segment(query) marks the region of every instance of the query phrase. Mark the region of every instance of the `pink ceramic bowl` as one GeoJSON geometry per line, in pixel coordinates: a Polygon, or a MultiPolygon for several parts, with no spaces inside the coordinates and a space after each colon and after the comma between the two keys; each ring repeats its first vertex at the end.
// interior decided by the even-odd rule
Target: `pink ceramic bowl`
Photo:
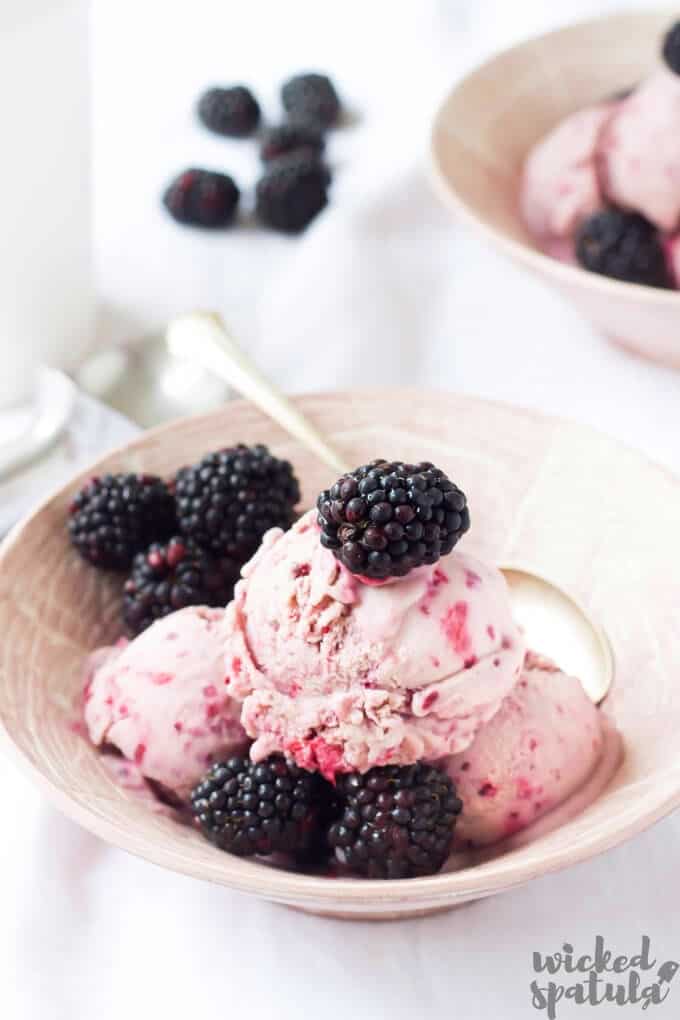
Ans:
{"type": "Polygon", "coordinates": [[[680,293],[613,281],[545,256],[537,250],[521,221],[518,204],[520,172],[529,148],[566,115],[636,83],[657,63],[661,37],[678,12],[660,11],[655,13],[622,14],[570,26],[521,44],[498,55],[459,82],[447,96],[436,115],[431,138],[432,163],[438,192],[453,211],[497,248],[536,273],[570,299],[607,337],[645,356],[680,367],[680,293]]]}
{"type": "Polygon", "coordinates": [[[292,459],[302,483],[302,506],[312,506],[317,492],[333,480],[333,474],[245,401],[234,401],[218,412],[151,431],[107,457],[51,497],[8,536],[0,551],[0,742],[62,811],[104,840],[166,868],[309,911],[343,917],[406,917],[438,910],[505,890],[596,855],[635,835],[680,804],[680,645],[678,633],[680,482],[621,445],[585,427],[465,396],[412,389],[344,392],[300,397],[295,402],[350,463],[363,463],[375,456],[434,459],[463,485],[473,508],[474,523],[464,543],[469,552],[495,563],[519,563],[567,590],[607,633],[616,666],[612,687],[602,707],[624,738],[623,765],[589,805],[554,831],[544,832],[525,844],[501,845],[463,867],[453,859],[445,872],[428,878],[387,882],[297,874],[218,851],[193,829],[150,811],[147,803],[115,784],[101,757],[74,727],[85,656],[96,646],[116,638],[120,631],[120,580],[88,567],[69,546],[66,533],[69,502],[91,473],[141,470],[165,475],[228,442],[267,443],[277,455],[292,459]],[[630,491],[643,492],[652,517],[640,528],[640,510],[630,491]]]}

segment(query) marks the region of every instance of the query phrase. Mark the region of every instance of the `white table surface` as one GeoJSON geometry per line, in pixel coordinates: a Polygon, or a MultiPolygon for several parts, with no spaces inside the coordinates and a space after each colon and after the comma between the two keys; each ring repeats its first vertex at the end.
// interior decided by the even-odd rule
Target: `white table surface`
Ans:
{"type": "MultiPolygon", "coordinates": [[[[267,2],[95,0],[94,39],[98,270],[106,339],[128,337],[194,305],[219,307],[266,370],[290,391],[403,381],[449,388],[523,404],[593,424],[680,471],[680,376],[611,348],[557,296],[459,231],[428,193],[423,170],[429,119],[437,100],[453,79],[493,49],[568,18],[626,6],[614,3],[477,0],[273,4],[267,2]],[[301,239],[288,240],[247,228],[214,237],[179,229],[158,207],[158,191],[172,171],[193,164],[232,168],[241,181],[253,180],[257,162],[248,144],[219,141],[198,128],[191,118],[191,100],[203,86],[221,81],[249,80],[275,110],[275,85],[288,72],[315,66],[332,72],[358,120],[332,140],[331,155],[337,170],[332,206],[301,239]]],[[[190,1015],[287,1019],[309,1014],[325,1018],[529,1017],[533,951],[556,952],[565,940],[587,953],[598,933],[618,952],[637,953],[642,932],[648,934],[659,962],[680,955],[679,817],[668,819],[631,843],[602,857],[518,890],[438,917],[376,926],[312,918],[170,874],[101,844],[56,814],[8,763],[1,763],[4,819],[0,841],[0,1015],[11,1020],[99,1020],[190,1015]]],[[[680,1016],[679,977],[668,998],[649,1015],[680,1016]]],[[[560,1003],[558,1017],[587,1016],[589,1008],[560,1003]]],[[[622,1016],[621,1008],[601,1004],[596,1016],[622,1016]]],[[[641,527],[645,526],[644,494],[630,493],[641,502],[641,527]]]]}

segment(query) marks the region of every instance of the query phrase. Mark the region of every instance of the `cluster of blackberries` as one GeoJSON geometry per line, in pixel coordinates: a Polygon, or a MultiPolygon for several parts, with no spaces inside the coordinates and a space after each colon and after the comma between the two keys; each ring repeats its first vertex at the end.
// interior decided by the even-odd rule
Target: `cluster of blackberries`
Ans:
{"type": "MultiPolygon", "coordinates": [[[[323,74],[307,73],[290,78],[281,88],[281,100],[287,118],[281,125],[264,127],[260,133],[260,155],[266,169],[256,185],[255,210],[258,219],[265,225],[284,232],[299,232],[327,205],[330,173],[323,161],[326,131],[336,123],[340,114],[340,102],[331,80],[323,74]]],[[[163,201],[170,214],[180,223],[219,229],[233,222],[240,197],[239,188],[229,174],[193,168],[185,171],[172,181],[164,193],[163,201]]],[[[209,130],[226,137],[241,138],[252,136],[260,128],[261,116],[260,105],[247,86],[237,85],[228,88],[212,87],[200,97],[197,108],[198,117],[209,130]]]]}
{"type": "Polygon", "coordinates": [[[242,566],[256,550],[265,531],[276,526],[288,528],[295,518],[294,508],[300,497],[299,485],[289,462],[275,458],[263,444],[250,447],[241,444],[206,455],[198,464],[181,469],[170,482],[145,474],[110,474],[92,478],[71,503],[68,526],[73,545],[88,562],[103,569],[131,571],[124,587],[123,618],[127,633],[134,637],[157,619],[188,605],[224,606],[229,600],[242,566]]]}
{"type": "Polygon", "coordinates": [[[191,794],[191,806],[194,817],[204,836],[221,849],[242,856],[280,852],[294,855],[303,865],[318,865],[332,859],[343,868],[368,877],[389,879],[419,877],[436,873],[442,868],[451,850],[455,824],[463,806],[447,773],[427,764],[376,767],[363,774],[340,774],[334,787],[317,773],[309,773],[275,754],[257,765],[242,756],[215,764],[191,794]]]}

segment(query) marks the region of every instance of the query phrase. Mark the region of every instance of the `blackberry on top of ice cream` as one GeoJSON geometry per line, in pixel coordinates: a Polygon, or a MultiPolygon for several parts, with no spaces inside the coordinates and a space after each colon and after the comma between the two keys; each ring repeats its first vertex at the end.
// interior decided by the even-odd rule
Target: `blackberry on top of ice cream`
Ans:
{"type": "Polygon", "coordinates": [[[295,518],[294,508],[300,497],[299,485],[291,464],[272,455],[266,446],[259,444],[252,447],[239,444],[205,455],[198,464],[180,469],[175,478],[175,494],[180,531],[205,549],[244,563],[256,549],[264,533],[274,527],[288,528],[295,518]]]}
{"type": "Polygon", "coordinates": [[[579,229],[576,236],[576,254],[579,264],[590,271],[618,280],[661,288],[670,288],[672,284],[664,252],[660,233],[657,228],[639,213],[629,212],[614,208],[598,211],[587,219],[579,229]]]}
{"type": "Polygon", "coordinates": [[[470,519],[465,494],[439,469],[429,462],[410,464],[377,459],[344,475],[328,490],[321,491],[317,501],[318,521],[321,532],[321,541],[351,572],[373,579],[404,576],[411,570],[424,564],[432,564],[449,553],[469,527],[470,519]]]}
{"type": "Polygon", "coordinates": [[[175,536],[166,544],[155,543],[135,557],[131,574],[124,587],[123,606],[123,619],[128,636],[135,637],[162,616],[191,605],[222,607],[232,598],[234,585],[238,579],[241,564],[228,557],[213,556],[190,540],[175,536]]]}
{"type": "Polygon", "coordinates": [[[680,75],[680,21],[673,24],[666,34],[663,42],[662,53],[665,62],[669,69],[675,73],[680,75]]]}
{"type": "Polygon", "coordinates": [[[100,477],[93,477],[77,494],[70,505],[68,526],[72,543],[84,559],[98,567],[121,570],[129,567],[136,553],[145,548],[153,541],[166,539],[177,527],[174,500],[165,483],[156,476],[144,474],[107,474],[100,477]]]}
{"type": "Polygon", "coordinates": [[[200,98],[197,109],[199,118],[207,128],[221,135],[236,137],[247,137],[253,133],[260,120],[260,107],[252,92],[242,84],[226,88],[216,87],[208,89],[200,98]]]}
{"type": "Polygon", "coordinates": [[[233,221],[240,196],[239,189],[230,175],[191,167],[176,177],[167,188],[163,196],[163,203],[170,214],[179,223],[211,229],[225,227],[233,221]]]}
{"type": "Polygon", "coordinates": [[[440,870],[451,851],[455,822],[463,806],[450,779],[444,772],[420,762],[416,765],[376,767],[363,774],[356,773],[340,775],[337,780],[337,793],[343,804],[342,816],[329,828],[328,839],[337,861],[352,870],[373,878],[397,879],[430,875],[440,870]]]}
{"type": "Polygon", "coordinates": [[[319,126],[323,129],[331,126],[337,121],[340,111],[340,101],[332,82],[328,76],[318,73],[306,73],[294,76],[285,82],[281,90],[282,105],[291,119],[306,121],[319,126]]]}
{"type": "Polygon", "coordinates": [[[306,771],[287,761],[283,756],[274,755],[257,764],[244,757],[233,757],[224,762],[216,763],[191,793],[192,812],[203,834],[220,849],[242,856],[280,852],[294,854],[307,854],[317,846],[323,835],[322,830],[328,803],[334,799],[333,789],[319,774],[306,771]]]}

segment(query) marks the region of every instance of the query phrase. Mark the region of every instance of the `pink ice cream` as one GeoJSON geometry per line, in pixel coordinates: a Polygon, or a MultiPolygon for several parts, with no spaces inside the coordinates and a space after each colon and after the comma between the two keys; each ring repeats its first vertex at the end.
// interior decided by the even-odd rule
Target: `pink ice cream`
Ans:
{"type": "Polygon", "coordinates": [[[91,740],[97,745],[113,745],[138,766],[143,775],[180,794],[185,794],[202,775],[213,760],[247,746],[247,738],[239,721],[241,706],[226,690],[223,663],[223,610],[189,607],[161,619],[132,641],[97,653],[85,693],[85,719],[91,740]]]}
{"type": "Polygon", "coordinates": [[[672,232],[680,226],[680,76],[662,66],[620,104],[601,137],[601,173],[602,185],[609,200],[620,207],[641,213],[663,231],[672,232]]]}
{"type": "Polygon", "coordinates": [[[524,653],[523,640],[512,618],[506,584],[500,572],[462,553],[455,552],[434,565],[418,568],[402,579],[376,587],[363,583],[347,571],[320,543],[313,510],[285,533],[276,528],[266,535],[259,551],[246,567],[225,617],[227,690],[237,699],[244,699],[242,721],[247,733],[256,740],[250,752],[255,761],[277,751],[291,755],[301,766],[322,771],[329,778],[339,771],[364,771],[375,765],[433,760],[468,747],[482,724],[491,718],[518,678],[524,653]]]}
{"type": "Polygon", "coordinates": [[[598,155],[604,130],[616,108],[616,103],[603,103],[592,108],[579,111],[567,117],[531,150],[524,168],[520,199],[523,218],[533,236],[544,241],[571,237],[581,221],[602,207],[604,203],[598,169],[598,155]]]}
{"type": "Polygon", "coordinates": [[[517,832],[560,804],[586,782],[594,770],[603,751],[604,739],[600,713],[587,696],[578,680],[565,674],[547,660],[529,653],[519,682],[503,702],[498,712],[478,733],[474,741],[464,752],[453,754],[444,764],[463,802],[463,811],[456,826],[456,844],[459,849],[485,846],[517,832]]]}

